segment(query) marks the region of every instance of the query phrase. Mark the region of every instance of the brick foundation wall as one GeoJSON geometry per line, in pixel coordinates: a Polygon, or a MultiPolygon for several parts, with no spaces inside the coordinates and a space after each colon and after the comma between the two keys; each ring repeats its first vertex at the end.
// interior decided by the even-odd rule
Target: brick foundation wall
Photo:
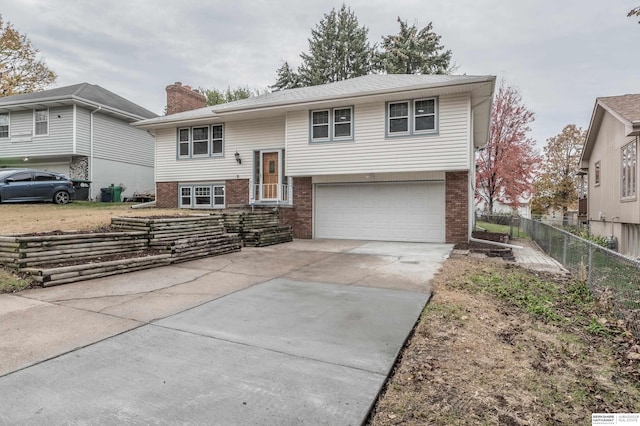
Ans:
{"type": "Polygon", "coordinates": [[[468,178],[468,172],[446,172],[445,177],[445,207],[446,211],[445,215],[446,231],[445,239],[447,243],[467,243],[469,239],[468,228],[468,214],[469,210],[468,199],[468,189],[469,185],[468,178]]]}
{"type": "Polygon", "coordinates": [[[159,208],[178,208],[178,182],[156,182],[156,206],[159,208]]]}
{"type": "Polygon", "coordinates": [[[249,179],[236,179],[232,180],[225,180],[225,199],[226,207],[243,207],[249,204],[249,179]]]}
{"type": "Polygon", "coordinates": [[[187,85],[183,86],[179,81],[174,84],[166,86],[166,96],[167,100],[166,111],[167,115],[206,107],[206,97],[198,92],[192,90],[190,86],[187,85]]]}
{"type": "Polygon", "coordinates": [[[284,207],[279,210],[280,216],[280,223],[284,225],[288,225],[292,227],[294,238],[308,239],[312,239],[312,181],[311,177],[304,177],[300,178],[293,178],[293,208],[288,208],[284,207]]]}

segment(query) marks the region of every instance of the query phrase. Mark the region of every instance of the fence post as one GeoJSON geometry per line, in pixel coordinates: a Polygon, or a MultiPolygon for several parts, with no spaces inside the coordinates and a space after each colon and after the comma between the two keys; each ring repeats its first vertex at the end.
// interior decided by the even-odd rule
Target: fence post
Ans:
{"type": "Polygon", "coordinates": [[[593,248],[591,244],[588,245],[589,249],[588,268],[588,285],[591,291],[593,292],[592,278],[593,260],[593,248]]]}
{"type": "Polygon", "coordinates": [[[567,252],[568,238],[566,234],[563,234],[563,247],[562,262],[563,266],[566,266],[567,262],[566,256],[567,258],[567,252]]]}

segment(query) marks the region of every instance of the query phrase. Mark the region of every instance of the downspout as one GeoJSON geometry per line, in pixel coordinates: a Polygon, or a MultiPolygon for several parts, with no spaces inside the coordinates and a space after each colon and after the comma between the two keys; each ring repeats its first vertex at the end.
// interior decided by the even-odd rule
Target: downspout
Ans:
{"type": "Polygon", "coordinates": [[[89,179],[93,184],[94,178],[93,172],[94,166],[93,168],[94,158],[94,114],[101,110],[103,108],[99,105],[95,110],[90,113],[90,147],[89,170],[89,179]]]}

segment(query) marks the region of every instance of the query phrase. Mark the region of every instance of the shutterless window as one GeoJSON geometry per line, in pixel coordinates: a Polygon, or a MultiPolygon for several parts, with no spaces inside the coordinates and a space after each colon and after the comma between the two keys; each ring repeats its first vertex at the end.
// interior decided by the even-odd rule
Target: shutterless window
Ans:
{"type": "Polygon", "coordinates": [[[10,120],[9,113],[0,113],[0,138],[8,138],[9,136],[9,126],[10,120]]]}
{"type": "Polygon", "coordinates": [[[195,201],[194,205],[196,207],[211,206],[211,186],[195,186],[194,189],[195,201]]]}
{"type": "Polygon", "coordinates": [[[178,135],[179,143],[179,157],[188,157],[190,154],[190,129],[186,128],[182,128],[184,129],[179,129],[179,137],[178,135]]]}
{"type": "Polygon", "coordinates": [[[212,128],[212,154],[223,154],[223,125],[213,125],[212,128]]]}
{"type": "Polygon", "coordinates": [[[637,186],[636,177],[637,167],[636,162],[637,154],[636,147],[636,143],[635,141],[624,146],[621,151],[621,192],[622,198],[632,198],[636,196],[636,184],[637,186]]]}
{"type": "Polygon", "coordinates": [[[191,205],[192,188],[190,187],[181,187],[180,190],[180,206],[183,207],[190,207],[191,205]]]}
{"type": "Polygon", "coordinates": [[[599,186],[600,185],[601,173],[601,162],[599,161],[597,161],[594,166],[594,184],[595,186],[599,186]]]}
{"type": "Polygon", "coordinates": [[[352,133],[352,108],[342,108],[340,109],[336,109],[333,111],[334,123],[334,138],[350,138],[352,133]]]}
{"type": "Polygon", "coordinates": [[[48,127],[49,113],[48,109],[40,109],[35,111],[34,115],[35,123],[35,135],[48,135],[48,127]]]}
{"type": "Polygon", "coordinates": [[[193,155],[209,155],[209,140],[208,127],[194,127],[192,132],[193,142],[193,155]]]}
{"type": "Polygon", "coordinates": [[[224,207],[225,203],[224,194],[224,186],[215,186],[213,187],[214,191],[214,206],[224,207]]]}
{"type": "Polygon", "coordinates": [[[423,100],[418,100],[414,101],[414,132],[430,132],[435,130],[436,114],[435,105],[435,99],[427,99],[423,100]]]}
{"type": "Polygon", "coordinates": [[[323,110],[319,111],[312,111],[312,139],[315,140],[329,139],[329,110],[323,110]]]}
{"type": "Polygon", "coordinates": [[[407,133],[409,130],[409,102],[398,102],[394,103],[388,103],[389,128],[389,133],[407,133]]]}

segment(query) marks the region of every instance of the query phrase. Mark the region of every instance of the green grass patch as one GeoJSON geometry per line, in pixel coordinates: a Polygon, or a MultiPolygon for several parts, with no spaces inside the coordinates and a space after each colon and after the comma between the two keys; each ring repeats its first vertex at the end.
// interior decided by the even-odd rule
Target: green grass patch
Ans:
{"type": "Polygon", "coordinates": [[[482,228],[488,232],[498,233],[505,234],[510,234],[511,230],[513,233],[512,238],[529,239],[529,236],[522,230],[516,226],[512,228],[508,225],[504,225],[491,223],[482,221],[476,221],[476,229],[482,228]]]}
{"type": "Polygon", "coordinates": [[[73,201],[67,204],[54,206],[57,208],[64,209],[94,209],[96,210],[113,209],[115,208],[124,210],[129,209],[132,205],[139,204],[139,203],[108,202],[86,201],[73,201]]]}
{"type": "Polygon", "coordinates": [[[31,281],[20,277],[0,267],[0,293],[12,293],[20,291],[28,288],[32,286],[31,281]]]}

